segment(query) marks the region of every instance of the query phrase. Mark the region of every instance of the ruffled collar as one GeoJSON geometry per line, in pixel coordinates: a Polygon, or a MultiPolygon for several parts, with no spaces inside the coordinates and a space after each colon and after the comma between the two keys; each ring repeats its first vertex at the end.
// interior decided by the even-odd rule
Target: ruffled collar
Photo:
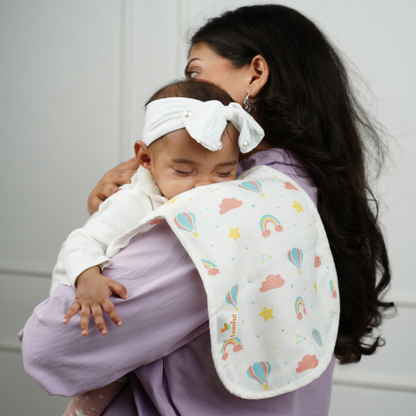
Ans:
{"type": "Polygon", "coordinates": [[[162,195],[158,186],[157,185],[151,172],[140,166],[136,173],[135,173],[131,179],[131,182],[134,187],[138,186],[141,190],[153,199],[162,203],[168,202],[168,199],[162,195]]]}

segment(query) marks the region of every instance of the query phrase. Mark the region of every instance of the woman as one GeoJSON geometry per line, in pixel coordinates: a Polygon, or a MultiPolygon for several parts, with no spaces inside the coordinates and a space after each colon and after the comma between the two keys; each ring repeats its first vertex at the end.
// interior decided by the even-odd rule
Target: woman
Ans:
{"type": "MultiPolygon", "coordinates": [[[[383,311],[394,305],[378,300],[390,281],[389,265],[384,241],[369,203],[370,192],[366,179],[364,145],[372,144],[380,157],[381,146],[378,134],[352,95],[345,70],[335,51],[314,24],[297,12],[282,6],[253,6],[238,9],[211,20],[194,35],[186,72],[186,77],[210,81],[221,86],[238,102],[246,105],[265,131],[265,139],[255,151],[240,163],[242,170],[265,164],[284,172],[300,183],[316,203],[326,229],[338,273],[342,312],[335,354],[340,363],[358,362],[363,354],[372,354],[383,341],[378,337],[372,337],[372,330],[380,325],[383,311]]],[[[23,341],[26,369],[52,394],[72,395],[107,384],[131,370],[132,384],[109,408],[105,414],[199,414],[266,414],[297,415],[303,413],[323,415],[328,413],[334,360],[319,378],[299,390],[269,399],[250,401],[239,399],[226,391],[216,375],[210,354],[205,293],[193,265],[167,226],[163,222],[115,257],[106,275],[125,285],[130,295],[128,302],[115,300],[116,307],[123,319],[123,326],[99,340],[90,335],[81,341],[75,337],[77,325],[64,330],[48,316],[65,312],[73,301],[72,289],[60,287],[54,296],[38,307],[26,326],[23,341]],[[50,342],[54,347],[54,353],[43,351],[50,342]],[[155,257],[154,246],[163,257],[155,257]]],[[[89,199],[90,212],[98,206],[98,201],[113,193],[114,185],[127,181],[135,167],[132,162],[127,162],[105,176],[89,199]]],[[[94,317],[99,326],[104,324],[104,318],[99,315],[94,317]]],[[[80,281],[79,290],[89,283],[80,281]]]]}

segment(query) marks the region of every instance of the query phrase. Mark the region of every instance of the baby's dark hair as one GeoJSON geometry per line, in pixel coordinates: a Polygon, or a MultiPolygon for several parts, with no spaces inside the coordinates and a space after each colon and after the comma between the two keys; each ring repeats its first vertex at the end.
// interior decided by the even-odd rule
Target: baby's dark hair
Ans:
{"type": "Polygon", "coordinates": [[[224,105],[230,104],[233,100],[229,94],[219,87],[211,83],[204,81],[185,81],[181,80],[179,81],[174,81],[166,85],[153,94],[146,104],[146,106],[151,102],[162,98],[181,97],[191,98],[205,102],[205,101],[218,100],[224,105]]]}

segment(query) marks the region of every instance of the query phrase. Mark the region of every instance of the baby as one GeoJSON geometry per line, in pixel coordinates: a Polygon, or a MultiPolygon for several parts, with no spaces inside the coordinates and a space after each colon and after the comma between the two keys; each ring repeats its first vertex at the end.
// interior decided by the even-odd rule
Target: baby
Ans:
{"type": "MultiPolygon", "coordinates": [[[[263,138],[264,132],[253,118],[223,90],[211,84],[200,82],[176,82],[165,87],[154,94],[147,104],[143,140],[135,142],[135,153],[140,166],[131,183],[103,203],[100,208],[83,227],[71,233],[64,245],[62,261],[64,272],[59,273],[60,266],[54,270],[53,286],[57,286],[58,282],[69,284],[75,287],[83,280],[94,281],[87,306],[77,299],[64,317],[65,324],[79,311],[96,314],[98,306],[103,308],[117,325],[122,324],[107,294],[115,292],[111,279],[106,280],[100,273],[109,262],[111,257],[128,244],[134,233],[125,239],[125,233],[133,229],[139,221],[152,211],[177,195],[192,188],[235,179],[240,151],[245,154],[255,148],[263,138]],[[104,299],[99,294],[105,293],[104,299]]],[[[88,328],[81,318],[82,334],[87,336],[88,328]]],[[[106,334],[105,324],[101,323],[101,333],[106,334]]]]}
{"type": "MultiPolygon", "coordinates": [[[[91,217],[84,227],[71,233],[63,248],[63,263],[66,274],[59,272],[59,266],[54,273],[55,285],[69,281],[75,288],[78,277],[95,279],[89,294],[91,310],[98,305],[103,308],[117,325],[122,324],[108,296],[113,290],[101,274],[111,257],[128,244],[131,238],[125,238],[126,233],[149,213],[177,195],[196,187],[235,179],[240,152],[247,153],[254,149],[263,138],[264,132],[254,119],[224,91],[210,83],[200,82],[175,82],[156,92],[147,103],[143,141],[136,141],[134,148],[140,167],[129,184],[103,203],[98,212],[91,217]],[[96,294],[99,290],[96,285],[103,285],[107,293],[106,306],[96,294]]],[[[124,385],[125,380],[118,380],[110,385],[72,399],[64,415],[100,415],[105,406],[124,385]]],[[[67,323],[84,305],[77,299],[66,314],[63,322],[67,323]]],[[[82,335],[88,335],[88,327],[82,329],[82,335]]],[[[105,326],[101,333],[106,334],[105,326]]]]}

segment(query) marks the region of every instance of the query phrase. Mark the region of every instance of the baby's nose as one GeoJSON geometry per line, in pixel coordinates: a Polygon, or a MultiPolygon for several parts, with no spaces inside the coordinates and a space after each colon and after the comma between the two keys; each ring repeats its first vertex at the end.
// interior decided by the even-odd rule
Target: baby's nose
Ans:
{"type": "Polygon", "coordinates": [[[203,177],[198,177],[195,183],[195,187],[199,186],[203,186],[210,185],[216,182],[215,181],[213,178],[212,178],[208,176],[201,176],[203,177]]]}

